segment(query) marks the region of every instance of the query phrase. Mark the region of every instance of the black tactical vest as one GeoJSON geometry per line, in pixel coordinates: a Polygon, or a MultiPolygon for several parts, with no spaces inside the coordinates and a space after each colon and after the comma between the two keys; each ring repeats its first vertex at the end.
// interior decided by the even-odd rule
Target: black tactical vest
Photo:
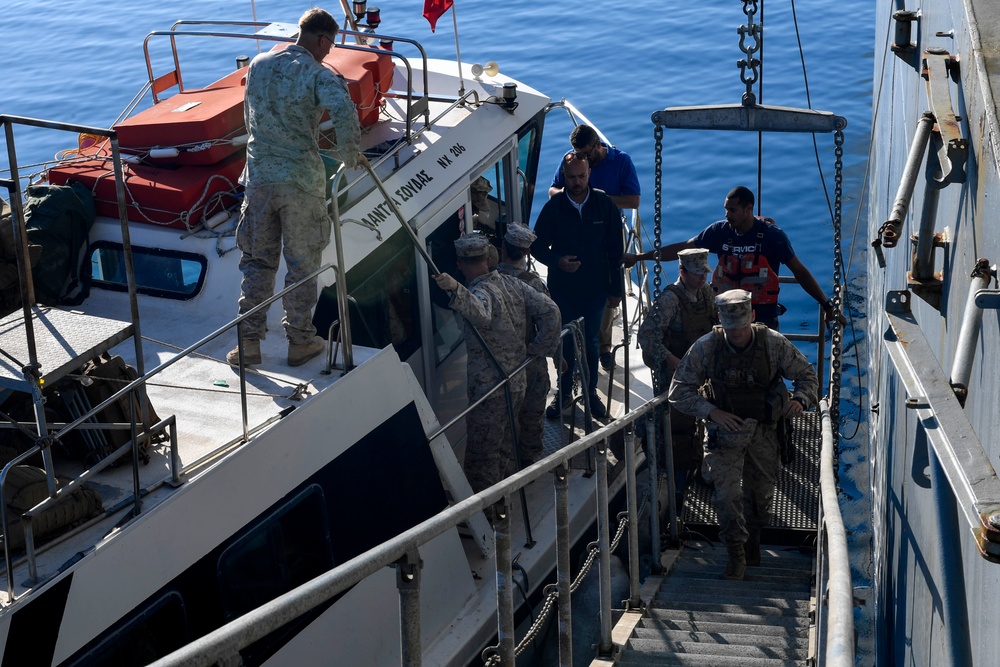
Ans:
{"type": "Polygon", "coordinates": [[[781,415],[788,398],[788,391],[779,373],[771,374],[771,366],[764,333],[765,325],[753,323],[754,335],[749,347],[737,353],[726,343],[722,327],[717,325],[714,329],[716,336],[714,356],[710,377],[707,385],[708,399],[715,405],[742,418],[752,417],[765,424],[775,424],[781,415]]]}

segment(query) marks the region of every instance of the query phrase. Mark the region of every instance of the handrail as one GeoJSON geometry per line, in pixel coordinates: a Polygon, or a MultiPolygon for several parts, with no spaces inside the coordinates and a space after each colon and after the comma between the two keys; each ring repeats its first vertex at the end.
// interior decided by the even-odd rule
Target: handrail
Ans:
{"type": "Polygon", "coordinates": [[[828,618],[825,628],[825,667],[853,667],[855,662],[855,644],[853,612],[853,590],[846,532],[839,506],[837,483],[834,470],[835,452],[833,427],[828,400],[824,397],[819,404],[822,417],[822,441],[820,465],[821,504],[828,548],[829,577],[827,586],[828,618]]]}
{"type": "MultiPolygon", "coordinates": [[[[666,401],[666,396],[658,396],[612,423],[597,430],[486,489],[454,504],[436,515],[379,545],[215,630],[151,664],[150,667],[190,667],[210,664],[233,655],[239,650],[330,599],[405,556],[408,552],[466,521],[479,512],[503,500],[534,481],[568,464],[572,458],[604,443],[609,436],[632,425],[634,421],[666,401]]],[[[498,551],[497,561],[502,560],[498,551]]]]}

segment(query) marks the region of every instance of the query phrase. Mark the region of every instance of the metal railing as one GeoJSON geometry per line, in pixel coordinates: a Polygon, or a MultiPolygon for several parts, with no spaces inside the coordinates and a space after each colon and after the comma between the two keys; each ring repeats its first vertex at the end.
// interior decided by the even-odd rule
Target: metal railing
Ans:
{"type": "MultiPolygon", "coordinates": [[[[546,475],[553,474],[557,524],[556,565],[559,594],[560,665],[572,664],[571,657],[563,654],[568,648],[571,635],[568,587],[569,577],[568,492],[567,477],[570,460],[591,450],[597,461],[598,531],[599,570],[601,582],[601,617],[608,620],[601,628],[601,646],[609,651],[611,646],[610,556],[610,531],[608,511],[608,437],[625,430],[627,512],[629,527],[637,527],[638,501],[635,492],[635,470],[638,464],[632,427],[635,421],[665,401],[661,395],[610,424],[567,445],[558,451],[486,489],[454,504],[433,517],[206,635],[152,664],[156,667],[210,665],[218,661],[236,658],[239,650],[313,609],[386,567],[402,563],[412,565],[413,550],[467,521],[479,512],[499,504],[494,510],[498,591],[499,645],[493,651],[502,665],[513,666],[516,649],[513,638],[514,619],[509,508],[511,495],[546,475]]],[[[420,579],[411,573],[403,579],[408,587],[400,593],[401,633],[408,665],[420,665],[420,652],[412,647],[420,639],[412,634],[419,625],[410,615],[418,608],[411,603],[420,579]]],[[[638,599],[638,568],[630,573],[630,597],[638,599]]],[[[630,552],[638,553],[638,530],[632,529],[628,534],[630,552]]]]}

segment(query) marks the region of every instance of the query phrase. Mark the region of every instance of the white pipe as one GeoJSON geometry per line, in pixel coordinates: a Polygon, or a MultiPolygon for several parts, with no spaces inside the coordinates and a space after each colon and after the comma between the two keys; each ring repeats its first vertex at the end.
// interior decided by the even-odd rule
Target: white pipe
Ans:
{"type": "Polygon", "coordinates": [[[822,418],[822,440],[820,477],[822,504],[827,536],[829,581],[827,590],[828,598],[828,615],[825,658],[825,667],[855,667],[855,644],[853,614],[853,591],[845,528],[840,511],[836,481],[833,467],[834,453],[833,429],[828,401],[824,398],[820,403],[822,418]]]}

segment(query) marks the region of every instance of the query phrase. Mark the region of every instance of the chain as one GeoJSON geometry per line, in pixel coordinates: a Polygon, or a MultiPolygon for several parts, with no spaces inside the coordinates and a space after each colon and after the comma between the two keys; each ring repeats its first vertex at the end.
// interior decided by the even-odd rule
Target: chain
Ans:
{"type": "Polygon", "coordinates": [[[756,98],[752,88],[760,78],[760,69],[761,61],[753,55],[760,49],[763,35],[763,28],[761,24],[753,22],[758,9],[758,0],[743,0],[743,11],[747,18],[747,24],[739,26],[737,31],[740,36],[739,47],[746,56],[737,63],[741,70],[740,77],[746,88],[742,101],[743,106],[755,106],[756,98]],[[752,40],[752,44],[747,44],[747,39],[752,40]]]}
{"type": "MultiPolygon", "coordinates": [[[[661,293],[662,277],[662,267],[659,259],[662,242],[662,216],[663,198],[662,191],[663,169],[663,127],[658,122],[654,129],[655,148],[654,203],[654,236],[653,243],[655,259],[653,270],[653,280],[652,311],[651,315],[658,331],[660,314],[659,303],[659,297],[661,293]]],[[[654,390],[659,390],[661,378],[659,379],[661,360],[657,358],[650,372],[654,390]]]]}
{"type": "Polygon", "coordinates": [[[831,419],[835,434],[839,434],[840,425],[839,412],[840,393],[842,377],[842,362],[843,326],[839,320],[844,308],[844,298],[845,282],[843,274],[843,260],[841,244],[842,226],[843,170],[843,154],[844,134],[842,129],[837,129],[834,136],[835,148],[834,230],[834,270],[833,325],[831,337],[831,352],[830,405],[831,419]]]}
{"type": "MultiPolygon", "coordinates": [[[[540,612],[520,642],[515,649],[515,656],[521,655],[538,635],[548,617],[556,606],[559,595],[557,585],[551,584],[545,587],[545,598],[540,612]]],[[[596,543],[592,543],[589,547],[588,557],[581,570],[571,584],[570,589],[571,594],[576,591],[591,568],[594,561],[598,554],[598,547],[596,543]]],[[[619,521],[615,535],[610,545],[610,552],[616,551],[627,529],[628,523],[627,512],[623,512],[618,515],[619,521]]],[[[492,646],[485,649],[482,654],[485,667],[492,667],[500,664],[501,660],[497,646],[492,646]]],[[[636,514],[640,515],[646,510],[650,496],[647,490],[636,514]]]]}

